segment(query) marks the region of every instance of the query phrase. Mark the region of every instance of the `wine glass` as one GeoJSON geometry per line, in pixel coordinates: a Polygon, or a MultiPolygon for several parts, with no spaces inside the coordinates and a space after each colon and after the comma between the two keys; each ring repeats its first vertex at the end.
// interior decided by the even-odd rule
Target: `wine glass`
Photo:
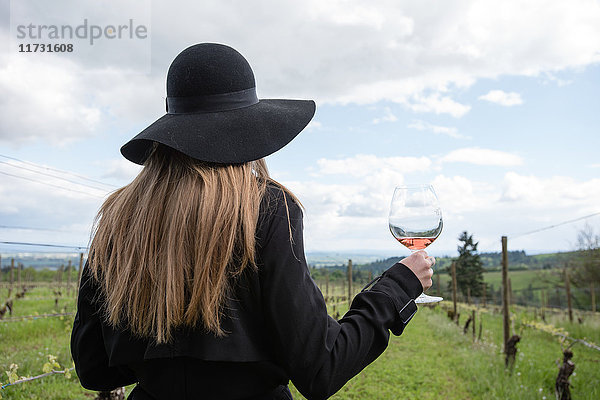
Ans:
{"type": "MultiPolygon", "coordinates": [[[[443,226],[441,210],[433,186],[428,184],[408,185],[396,187],[392,199],[389,217],[389,227],[392,234],[399,242],[413,252],[424,249],[436,240],[440,234],[443,226]]],[[[429,303],[441,301],[441,297],[427,295],[423,293],[414,302],[419,303],[429,303]]]]}

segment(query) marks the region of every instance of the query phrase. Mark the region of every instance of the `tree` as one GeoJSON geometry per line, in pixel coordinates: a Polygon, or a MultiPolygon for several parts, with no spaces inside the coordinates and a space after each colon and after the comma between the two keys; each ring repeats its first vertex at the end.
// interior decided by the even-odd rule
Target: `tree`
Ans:
{"type": "Polygon", "coordinates": [[[600,235],[596,234],[592,226],[587,224],[578,232],[577,243],[578,251],[574,260],[573,271],[571,275],[571,280],[575,286],[587,288],[591,285],[596,287],[600,287],[600,235]]]}
{"type": "Polygon", "coordinates": [[[478,297],[483,295],[484,282],[483,275],[483,265],[477,250],[478,242],[473,242],[473,236],[464,231],[459,238],[460,243],[458,247],[459,256],[456,260],[456,279],[458,288],[466,297],[468,288],[471,296],[478,297]]]}

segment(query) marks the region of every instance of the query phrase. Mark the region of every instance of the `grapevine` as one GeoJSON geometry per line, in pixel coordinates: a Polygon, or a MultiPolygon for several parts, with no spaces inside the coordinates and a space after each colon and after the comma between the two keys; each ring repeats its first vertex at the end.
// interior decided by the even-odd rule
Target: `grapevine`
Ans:
{"type": "MultiPolygon", "coordinates": [[[[31,381],[55,374],[63,374],[66,379],[71,379],[71,372],[75,367],[67,368],[63,368],[58,362],[56,356],[49,354],[48,356],[48,361],[43,366],[43,373],[36,376],[19,376],[18,371],[19,365],[14,363],[9,366],[9,370],[4,372],[8,378],[8,383],[4,384],[0,381],[0,390],[2,390],[9,386],[31,381]]],[[[2,399],[2,395],[0,391],[0,399],[2,399]]]]}

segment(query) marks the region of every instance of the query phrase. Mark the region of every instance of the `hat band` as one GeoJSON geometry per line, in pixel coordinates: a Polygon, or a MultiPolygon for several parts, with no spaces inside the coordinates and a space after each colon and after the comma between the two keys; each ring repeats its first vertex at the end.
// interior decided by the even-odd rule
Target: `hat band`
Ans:
{"type": "Polygon", "coordinates": [[[256,92],[256,88],[253,87],[245,90],[234,92],[218,94],[196,96],[174,97],[166,97],[166,110],[168,114],[198,113],[209,112],[215,112],[232,110],[247,107],[255,104],[259,102],[256,92]]]}

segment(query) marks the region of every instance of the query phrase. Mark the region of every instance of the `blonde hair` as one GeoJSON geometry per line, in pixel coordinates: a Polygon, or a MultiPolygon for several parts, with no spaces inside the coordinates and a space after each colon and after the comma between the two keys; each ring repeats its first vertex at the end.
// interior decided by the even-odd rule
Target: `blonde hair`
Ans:
{"type": "Polygon", "coordinates": [[[111,194],[101,207],[94,222],[94,234],[90,247],[89,266],[94,276],[100,282],[105,321],[114,327],[124,324],[137,336],[152,338],[158,343],[170,342],[174,329],[181,326],[195,327],[200,324],[207,330],[219,336],[225,334],[220,325],[223,309],[233,280],[247,268],[255,268],[255,236],[261,200],[265,193],[267,181],[275,183],[297,201],[289,191],[269,178],[265,160],[235,165],[220,165],[203,163],[162,145],[157,145],[138,176],[129,184],[111,194]]]}

